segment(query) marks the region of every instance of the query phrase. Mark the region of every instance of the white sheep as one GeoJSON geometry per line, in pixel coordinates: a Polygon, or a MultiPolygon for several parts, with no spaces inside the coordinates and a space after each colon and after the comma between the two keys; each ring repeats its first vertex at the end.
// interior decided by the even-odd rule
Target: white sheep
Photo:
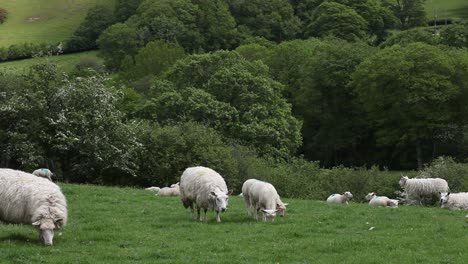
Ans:
{"type": "Polygon", "coordinates": [[[348,204],[349,200],[350,200],[354,197],[353,196],[350,191],[347,191],[342,194],[333,194],[328,197],[326,201],[328,203],[340,204],[344,203],[348,204]]]}
{"type": "Polygon", "coordinates": [[[171,187],[165,187],[161,188],[157,194],[155,195],[160,196],[179,196],[180,194],[180,188],[179,183],[175,184],[172,184],[171,187]]]}
{"type": "Polygon", "coordinates": [[[49,169],[45,168],[42,168],[35,170],[31,173],[34,175],[48,179],[50,181],[52,181],[52,178],[50,178],[54,175],[49,169]]]}
{"type": "Polygon", "coordinates": [[[67,221],[67,207],[66,200],[59,186],[46,179],[21,171],[9,169],[0,169],[0,221],[18,224],[32,224],[38,228],[40,240],[46,245],[53,245],[54,230],[63,228],[67,221]]]}
{"type": "Polygon", "coordinates": [[[209,208],[216,212],[216,218],[217,222],[220,222],[220,213],[226,211],[228,206],[228,201],[230,193],[222,176],[212,169],[205,167],[200,166],[196,167],[191,167],[186,169],[183,173],[180,180],[180,192],[181,200],[185,208],[191,207],[192,218],[197,219],[201,220],[200,209],[204,209],[204,216],[203,220],[206,224],[206,213],[209,208]],[[197,209],[197,217],[195,218],[194,209],[194,203],[197,209]]]}
{"type": "Polygon", "coordinates": [[[144,189],[146,190],[152,191],[157,193],[162,189],[160,187],[159,187],[154,186],[150,187],[144,189]]]}
{"type": "Polygon", "coordinates": [[[412,201],[420,204],[421,206],[424,199],[429,199],[437,195],[441,192],[449,192],[449,187],[447,181],[443,179],[439,178],[426,178],[410,179],[406,176],[402,176],[399,182],[400,187],[404,189],[404,192],[408,201],[412,201]]]}
{"type": "Polygon", "coordinates": [[[242,189],[245,204],[248,216],[250,217],[252,208],[254,212],[255,220],[258,220],[258,211],[261,210],[263,214],[263,221],[267,221],[269,220],[273,221],[278,212],[281,216],[284,216],[286,209],[287,203],[283,203],[280,198],[276,190],[272,184],[254,179],[249,179],[244,182],[242,189]]]}
{"type": "Polygon", "coordinates": [[[441,208],[443,208],[455,210],[468,210],[468,192],[454,193],[446,192],[442,192],[444,193],[440,193],[441,197],[440,200],[441,208]]]}
{"type": "Polygon", "coordinates": [[[398,200],[391,199],[385,196],[377,196],[375,192],[372,192],[365,196],[365,199],[369,201],[369,205],[372,206],[382,206],[395,208],[398,207],[398,200]]]}

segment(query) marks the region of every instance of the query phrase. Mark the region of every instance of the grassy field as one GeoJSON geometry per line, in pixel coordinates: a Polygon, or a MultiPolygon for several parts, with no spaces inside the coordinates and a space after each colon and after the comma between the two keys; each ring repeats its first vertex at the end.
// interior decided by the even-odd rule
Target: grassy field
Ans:
{"type": "Polygon", "coordinates": [[[53,247],[41,246],[33,226],[0,225],[0,263],[291,263],[466,263],[468,253],[466,249],[468,224],[467,212],[446,210],[438,208],[423,208],[404,206],[396,209],[382,208],[371,208],[366,204],[351,203],[347,206],[331,206],[319,201],[282,199],[289,204],[286,216],[270,223],[256,222],[247,218],[241,197],[231,197],[228,211],[221,216],[222,223],[216,223],[214,213],[210,212],[207,225],[190,219],[190,212],[184,209],[177,197],[156,197],[149,191],[127,188],[118,188],[63,184],[62,188],[68,200],[69,210],[69,223],[61,233],[55,236],[53,247]]]}
{"type": "Polygon", "coordinates": [[[7,62],[0,62],[0,71],[12,72],[17,73],[21,73],[25,71],[29,67],[35,64],[47,61],[58,64],[59,71],[68,72],[74,69],[75,65],[84,59],[88,58],[92,58],[98,61],[102,61],[103,60],[97,57],[98,51],[88,51],[79,53],[62,55],[58,56],[44,57],[7,62]]]}
{"type": "Polygon", "coordinates": [[[426,12],[428,19],[434,19],[436,15],[439,20],[442,20],[446,18],[461,18],[468,19],[468,1],[464,0],[426,0],[425,6],[426,12]]]}
{"type": "Polygon", "coordinates": [[[15,43],[34,42],[54,43],[68,39],[83,20],[89,8],[97,4],[113,6],[116,0],[1,0],[0,7],[5,8],[9,13],[8,19],[5,23],[0,25],[0,47],[7,47],[15,43]]]}

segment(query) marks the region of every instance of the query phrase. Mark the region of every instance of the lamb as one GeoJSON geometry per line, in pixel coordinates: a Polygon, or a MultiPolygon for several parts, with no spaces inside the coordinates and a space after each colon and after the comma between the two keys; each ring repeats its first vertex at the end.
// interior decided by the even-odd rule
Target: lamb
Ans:
{"type": "Polygon", "coordinates": [[[54,231],[63,227],[67,221],[67,205],[66,200],[59,186],[52,182],[44,178],[38,177],[32,174],[17,170],[7,169],[0,169],[0,221],[17,224],[31,224],[39,229],[39,239],[46,245],[51,246],[53,243],[54,231]]]}
{"type": "Polygon", "coordinates": [[[352,199],[353,197],[352,193],[348,191],[341,194],[333,194],[328,197],[326,201],[327,203],[331,203],[340,204],[344,203],[348,204],[348,201],[352,199]]]}
{"type": "Polygon", "coordinates": [[[34,175],[48,179],[50,181],[52,181],[51,177],[54,175],[49,169],[45,168],[42,168],[40,169],[35,170],[31,173],[34,175]]]}
{"type": "Polygon", "coordinates": [[[188,167],[183,173],[180,180],[180,194],[182,203],[185,208],[191,207],[192,218],[194,219],[202,220],[200,214],[200,209],[204,209],[204,215],[203,222],[206,222],[206,213],[209,208],[216,212],[216,221],[221,222],[219,213],[227,211],[229,196],[231,192],[228,192],[227,186],[222,176],[212,169],[205,167],[199,166],[197,167],[188,167]],[[195,219],[194,209],[194,203],[197,209],[197,216],[195,219]]]}
{"type": "Polygon", "coordinates": [[[269,220],[273,221],[277,213],[279,213],[281,217],[285,215],[286,207],[288,204],[282,202],[276,190],[272,184],[254,179],[250,179],[245,181],[242,188],[242,191],[246,207],[248,216],[250,217],[252,207],[254,210],[254,214],[255,220],[258,220],[258,211],[261,210],[263,214],[263,221],[265,222],[269,220]]]}
{"type": "Polygon", "coordinates": [[[175,183],[177,184],[172,184],[171,187],[165,187],[161,188],[157,194],[155,195],[162,196],[179,196],[180,194],[180,188],[179,183],[175,183]]]}
{"type": "Polygon", "coordinates": [[[441,198],[440,199],[441,208],[449,209],[454,210],[468,210],[468,192],[454,193],[446,192],[442,192],[444,193],[440,193],[441,198]]]}
{"type": "Polygon", "coordinates": [[[449,187],[447,181],[443,179],[439,178],[430,178],[410,179],[406,176],[402,176],[398,184],[404,189],[406,195],[407,200],[415,202],[421,205],[424,199],[429,199],[439,194],[439,192],[449,192],[449,187]]]}
{"type": "Polygon", "coordinates": [[[365,199],[369,201],[369,205],[372,206],[382,206],[394,208],[398,207],[398,200],[391,199],[385,196],[377,196],[375,192],[372,192],[365,196],[365,199]]]}

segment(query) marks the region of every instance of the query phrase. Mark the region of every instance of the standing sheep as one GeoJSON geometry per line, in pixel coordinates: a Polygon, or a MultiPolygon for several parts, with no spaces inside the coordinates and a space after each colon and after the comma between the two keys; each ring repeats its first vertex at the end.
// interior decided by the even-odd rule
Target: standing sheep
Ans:
{"type": "Polygon", "coordinates": [[[326,201],[327,203],[331,203],[340,204],[344,203],[348,204],[348,201],[352,199],[353,197],[352,193],[348,191],[342,194],[333,194],[328,197],[326,201]]]}
{"type": "Polygon", "coordinates": [[[52,182],[52,178],[50,178],[54,175],[49,169],[45,168],[41,168],[41,169],[34,170],[32,174],[38,176],[38,177],[42,177],[47,179],[52,182]]]}
{"type": "Polygon", "coordinates": [[[220,212],[223,212],[227,210],[229,194],[225,181],[216,171],[206,167],[198,166],[200,167],[191,167],[186,169],[183,173],[180,180],[180,192],[181,200],[185,208],[191,207],[192,218],[200,220],[201,222],[200,209],[204,209],[204,216],[203,220],[206,224],[206,213],[209,208],[216,212],[216,218],[217,222],[221,222],[220,217],[220,212]],[[195,218],[194,209],[194,202],[197,209],[197,217],[195,218]]]}
{"type": "Polygon", "coordinates": [[[443,192],[444,193],[440,193],[441,197],[440,200],[441,208],[444,208],[454,210],[468,210],[468,192],[457,193],[443,192]]]}
{"type": "Polygon", "coordinates": [[[32,224],[38,228],[40,240],[46,245],[53,245],[54,230],[63,228],[67,221],[67,207],[66,200],[59,186],[43,178],[35,176],[31,174],[16,170],[8,169],[0,169],[0,220],[8,223],[27,224],[32,224]]]}
{"type": "Polygon", "coordinates": [[[372,206],[382,206],[395,208],[398,207],[398,200],[391,199],[385,196],[377,196],[375,192],[373,192],[366,195],[365,199],[369,201],[369,205],[372,206]]]}
{"type": "Polygon", "coordinates": [[[424,199],[430,199],[435,196],[436,196],[441,192],[448,192],[449,190],[448,184],[446,180],[439,178],[430,178],[410,179],[406,176],[402,176],[399,181],[399,185],[403,188],[407,200],[413,203],[418,203],[422,205],[424,199]]]}
{"type": "Polygon", "coordinates": [[[280,198],[276,190],[272,184],[254,179],[250,179],[245,181],[242,188],[242,191],[246,207],[248,216],[250,217],[251,209],[255,210],[254,211],[255,220],[258,220],[258,210],[261,210],[263,214],[263,221],[272,220],[273,222],[278,212],[282,216],[284,216],[287,204],[283,203],[280,198]]]}

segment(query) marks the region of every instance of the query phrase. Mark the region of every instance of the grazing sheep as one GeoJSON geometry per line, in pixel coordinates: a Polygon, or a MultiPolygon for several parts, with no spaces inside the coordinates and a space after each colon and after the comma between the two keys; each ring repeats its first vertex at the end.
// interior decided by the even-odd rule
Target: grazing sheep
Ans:
{"type": "Polygon", "coordinates": [[[406,176],[402,176],[398,184],[403,188],[405,192],[406,198],[410,203],[422,205],[424,200],[429,200],[433,197],[438,195],[441,192],[448,192],[449,190],[448,184],[446,180],[439,178],[430,178],[410,179],[406,176]]]}
{"type": "Polygon", "coordinates": [[[40,240],[46,245],[53,245],[54,230],[63,228],[67,221],[67,207],[66,200],[61,191],[60,187],[46,179],[21,171],[9,169],[0,169],[0,221],[19,224],[32,224],[38,228],[40,240]]]}
{"type": "Polygon", "coordinates": [[[162,188],[153,186],[151,187],[145,188],[145,190],[153,191],[154,192],[158,193],[161,189],[162,188]]]}
{"type": "Polygon", "coordinates": [[[192,218],[200,220],[201,222],[200,209],[204,209],[204,216],[203,220],[206,224],[206,213],[209,208],[216,212],[216,218],[217,222],[221,222],[220,217],[220,212],[226,211],[228,206],[228,200],[230,193],[222,176],[210,168],[200,166],[198,167],[191,167],[186,169],[183,173],[180,180],[180,192],[181,200],[185,208],[191,207],[192,218]],[[195,218],[194,209],[194,204],[196,205],[197,211],[197,217],[195,218]]]}
{"type": "Polygon", "coordinates": [[[380,206],[391,207],[393,208],[398,207],[398,200],[391,199],[385,196],[377,196],[375,192],[372,192],[365,196],[365,199],[369,201],[369,205],[372,206],[380,206]]]}
{"type": "Polygon", "coordinates": [[[49,180],[50,181],[52,181],[51,177],[54,175],[49,169],[45,168],[40,168],[42,169],[38,169],[32,172],[32,174],[36,176],[45,178],[49,180]]]}
{"type": "Polygon", "coordinates": [[[327,203],[331,203],[340,204],[344,203],[348,204],[348,201],[352,199],[353,197],[352,193],[348,191],[342,194],[333,194],[328,197],[326,201],[327,203]]]}
{"type": "Polygon", "coordinates": [[[283,203],[280,198],[276,190],[272,184],[254,179],[250,179],[245,181],[242,188],[242,191],[246,207],[248,216],[250,217],[251,209],[254,209],[254,214],[255,220],[258,220],[258,211],[261,210],[263,214],[263,221],[267,221],[269,220],[273,221],[278,212],[281,216],[284,216],[286,209],[287,204],[283,203]]]}
{"type": "Polygon", "coordinates": [[[468,210],[468,192],[454,193],[446,192],[442,192],[444,193],[440,193],[441,197],[440,200],[441,208],[444,208],[454,210],[468,210]]]}
{"type": "Polygon", "coordinates": [[[171,187],[165,187],[161,188],[157,194],[155,195],[162,196],[179,196],[180,194],[180,188],[179,183],[175,184],[172,184],[171,187]]]}

